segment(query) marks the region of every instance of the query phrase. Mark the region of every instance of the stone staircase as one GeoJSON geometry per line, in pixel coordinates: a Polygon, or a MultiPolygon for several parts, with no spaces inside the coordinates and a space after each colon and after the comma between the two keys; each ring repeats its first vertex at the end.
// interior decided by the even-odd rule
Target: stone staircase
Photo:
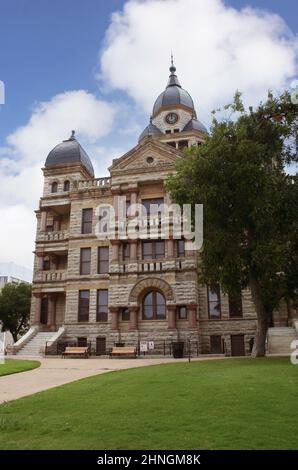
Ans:
{"type": "Polygon", "coordinates": [[[43,355],[45,348],[46,342],[51,340],[51,339],[55,333],[56,332],[38,332],[34,337],[19,350],[15,355],[19,357],[24,356],[39,356],[43,355]]]}
{"type": "Polygon", "coordinates": [[[298,335],[297,330],[293,327],[274,327],[268,329],[267,338],[268,344],[267,353],[272,354],[290,355],[293,350],[291,348],[291,344],[293,340],[298,340],[298,335]]]}

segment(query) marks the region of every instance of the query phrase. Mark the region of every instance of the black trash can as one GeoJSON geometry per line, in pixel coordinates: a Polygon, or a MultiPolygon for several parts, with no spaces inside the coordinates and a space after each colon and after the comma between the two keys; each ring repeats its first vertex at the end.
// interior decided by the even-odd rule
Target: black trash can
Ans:
{"type": "Polygon", "coordinates": [[[183,358],[184,346],[184,342],[173,342],[172,345],[172,353],[174,358],[183,358]]]}

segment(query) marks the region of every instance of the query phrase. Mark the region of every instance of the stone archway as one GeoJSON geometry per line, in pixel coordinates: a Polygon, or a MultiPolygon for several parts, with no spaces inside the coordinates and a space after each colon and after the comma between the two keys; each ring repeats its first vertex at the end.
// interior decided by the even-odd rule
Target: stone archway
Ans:
{"type": "Polygon", "coordinates": [[[129,304],[137,304],[141,296],[147,291],[154,289],[158,290],[165,296],[166,302],[171,304],[175,303],[175,298],[173,290],[171,286],[165,281],[161,279],[157,278],[145,278],[147,279],[140,280],[132,289],[129,295],[129,304]]]}

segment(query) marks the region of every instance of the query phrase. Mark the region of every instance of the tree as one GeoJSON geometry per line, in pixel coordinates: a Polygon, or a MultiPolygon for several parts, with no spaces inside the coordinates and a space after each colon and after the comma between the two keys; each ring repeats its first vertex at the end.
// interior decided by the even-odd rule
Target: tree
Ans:
{"type": "Polygon", "coordinates": [[[231,113],[229,118],[218,120],[215,112],[210,134],[201,146],[188,149],[185,153],[185,157],[177,162],[177,174],[169,177],[167,187],[174,202],[196,204],[200,203],[204,205],[204,245],[201,253],[200,270],[200,280],[212,285],[219,281],[224,292],[233,293],[239,287],[250,288],[257,315],[257,329],[253,355],[262,357],[265,353],[266,332],[274,311],[282,297],[291,302],[297,300],[298,289],[298,193],[297,176],[292,178],[285,173],[285,166],[297,161],[297,117],[298,107],[292,103],[288,92],[276,98],[269,93],[267,101],[259,105],[256,110],[245,111],[237,91],[233,103],[224,108],[231,113]]]}
{"type": "Polygon", "coordinates": [[[7,283],[0,292],[0,321],[2,325],[2,331],[10,331],[15,341],[17,341],[19,336],[25,332],[29,325],[29,321],[32,285],[25,283],[21,283],[17,284],[13,283],[7,283]]]}

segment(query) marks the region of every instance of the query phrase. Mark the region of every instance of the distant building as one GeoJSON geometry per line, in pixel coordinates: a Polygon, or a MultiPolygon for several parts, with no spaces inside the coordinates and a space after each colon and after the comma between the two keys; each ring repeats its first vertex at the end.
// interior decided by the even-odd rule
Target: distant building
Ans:
{"type": "Polygon", "coordinates": [[[0,262],[0,291],[8,282],[17,283],[24,282],[28,283],[32,283],[33,272],[29,269],[22,266],[17,265],[12,262],[0,262]]]}

